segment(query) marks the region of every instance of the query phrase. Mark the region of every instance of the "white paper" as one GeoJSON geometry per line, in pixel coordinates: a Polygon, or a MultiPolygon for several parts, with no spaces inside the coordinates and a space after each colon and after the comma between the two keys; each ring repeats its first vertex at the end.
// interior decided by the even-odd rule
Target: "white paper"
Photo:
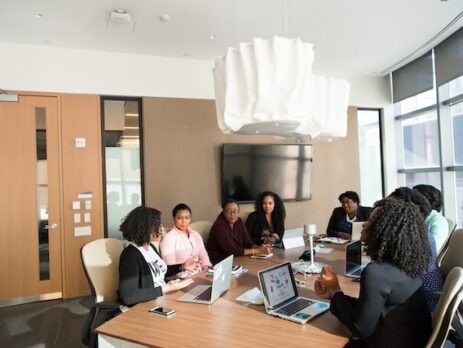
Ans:
{"type": "Polygon", "coordinates": [[[332,252],[333,249],[331,248],[329,248],[317,246],[315,248],[314,246],[314,251],[315,249],[316,253],[323,254],[327,254],[331,252],[332,252]]]}
{"type": "Polygon", "coordinates": [[[244,302],[247,302],[255,304],[263,304],[263,296],[261,291],[256,287],[255,287],[251,289],[242,294],[238,297],[237,296],[236,300],[244,302]]]}
{"type": "Polygon", "coordinates": [[[324,238],[320,238],[320,240],[321,242],[337,244],[344,244],[350,241],[341,238],[335,237],[322,237],[324,238]]]}
{"type": "Polygon", "coordinates": [[[78,148],[85,148],[86,146],[86,138],[84,138],[76,137],[75,140],[75,147],[78,148]]]}
{"type": "Polygon", "coordinates": [[[81,227],[74,227],[74,235],[77,236],[84,236],[91,235],[91,226],[83,226],[81,227]]]}
{"type": "Polygon", "coordinates": [[[80,210],[80,201],[73,201],[72,204],[72,209],[75,210],[80,210]]]}
{"type": "Polygon", "coordinates": [[[80,223],[81,221],[81,214],[79,213],[75,213],[74,216],[74,223],[80,223]]]}
{"type": "Polygon", "coordinates": [[[78,192],[77,197],[79,199],[88,199],[93,197],[92,192],[78,192]]]}
{"type": "Polygon", "coordinates": [[[91,214],[89,213],[85,213],[84,216],[84,222],[91,222],[91,214]]]}
{"type": "Polygon", "coordinates": [[[87,210],[91,210],[92,206],[92,202],[90,200],[86,200],[85,203],[85,209],[87,210]]]}

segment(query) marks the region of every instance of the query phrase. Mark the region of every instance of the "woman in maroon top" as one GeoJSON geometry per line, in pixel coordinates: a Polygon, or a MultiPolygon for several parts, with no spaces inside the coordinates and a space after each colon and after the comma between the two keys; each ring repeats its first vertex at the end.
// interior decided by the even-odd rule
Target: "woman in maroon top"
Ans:
{"type": "Polygon", "coordinates": [[[259,246],[254,245],[250,238],[245,225],[239,215],[239,204],[234,200],[228,200],[223,203],[222,207],[223,211],[221,212],[212,226],[206,246],[211,262],[214,264],[224,259],[230,255],[239,256],[263,253],[270,253],[271,247],[267,245],[259,246]]]}

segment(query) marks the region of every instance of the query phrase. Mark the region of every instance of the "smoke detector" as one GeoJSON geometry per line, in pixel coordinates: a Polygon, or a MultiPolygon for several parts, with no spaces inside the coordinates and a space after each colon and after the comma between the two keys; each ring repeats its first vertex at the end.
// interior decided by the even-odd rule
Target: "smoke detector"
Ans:
{"type": "Polygon", "coordinates": [[[131,18],[131,15],[126,10],[122,9],[116,9],[110,13],[110,19],[115,22],[122,23],[126,23],[130,22],[131,18]]]}

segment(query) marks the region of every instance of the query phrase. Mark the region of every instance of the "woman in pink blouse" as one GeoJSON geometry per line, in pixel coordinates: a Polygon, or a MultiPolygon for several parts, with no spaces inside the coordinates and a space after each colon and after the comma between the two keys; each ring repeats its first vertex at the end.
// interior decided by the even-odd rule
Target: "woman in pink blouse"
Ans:
{"type": "Polygon", "coordinates": [[[188,205],[181,203],[174,207],[173,212],[174,226],[171,231],[168,232],[162,241],[161,246],[161,252],[163,260],[169,265],[182,263],[192,257],[194,258],[197,263],[194,271],[184,271],[177,275],[181,277],[185,277],[196,273],[207,267],[211,267],[212,265],[210,261],[201,236],[198,232],[193,230],[189,227],[191,220],[191,210],[188,205]]]}

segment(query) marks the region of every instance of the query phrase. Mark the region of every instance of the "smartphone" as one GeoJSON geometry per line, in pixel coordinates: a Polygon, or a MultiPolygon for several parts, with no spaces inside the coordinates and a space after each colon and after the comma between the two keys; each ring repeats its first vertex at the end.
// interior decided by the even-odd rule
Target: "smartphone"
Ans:
{"type": "Polygon", "coordinates": [[[147,310],[151,313],[160,316],[168,318],[173,317],[176,313],[177,312],[173,309],[168,309],[161,306],[157,306],[147,310]]]}

